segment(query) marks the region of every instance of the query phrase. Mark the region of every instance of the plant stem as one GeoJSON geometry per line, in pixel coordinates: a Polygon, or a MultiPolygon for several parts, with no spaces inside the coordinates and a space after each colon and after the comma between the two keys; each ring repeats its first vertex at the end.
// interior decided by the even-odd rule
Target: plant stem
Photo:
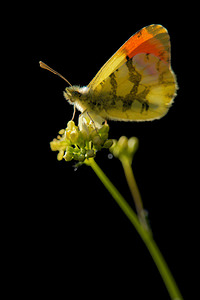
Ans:
{"type": "Polygon", "coordinates": [[[150,229],[146,219],[146,213],[143,207],[142,199],[136,182],[132,169],[130,160],[129,159],[126,155],[122,155],[119,158],[122,164],[127,182],[133,198],[138,216],[139,219],[142,225],[149,233],[150,234],[152,234],[151,229],[150,229]]]}
{"type": "Polygon", "coordinates": [[[183,300],[182,296],[170,271],[158,247],[153,239],[143,227],[140,223],[135,213],[130,206],[119,192],[104,173],[96,163],[93,158],[88,160],[84,162],[91,167],[113,197],[128,218],[131,222],[137,231],[144,242],[150,253],[158,269],[172,300],[183,300]]]}

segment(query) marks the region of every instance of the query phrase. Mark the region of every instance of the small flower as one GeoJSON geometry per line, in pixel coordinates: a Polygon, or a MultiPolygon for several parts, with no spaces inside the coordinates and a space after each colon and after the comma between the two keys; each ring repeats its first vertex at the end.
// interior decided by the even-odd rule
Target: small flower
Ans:
{"type": "Polygon", "coordinates": [[[99,123],[97,127],[95,122],[86,114],[82,114],[79,118],[78,126],[77,127],[73,121],[68,121],[67,128],[59,130],[59,134],[50,144],[52,151],[59,151],[57,158],[59,160],[71,161],[73,159],[81,163],[83,163],[86,159],[90,158],[95,157],[97,152],[103,148],[107,148],[111,147],[112,143],[113,143],[111,139],[108,139],[109,128],[108,124],[100,125],[99,123]]]}

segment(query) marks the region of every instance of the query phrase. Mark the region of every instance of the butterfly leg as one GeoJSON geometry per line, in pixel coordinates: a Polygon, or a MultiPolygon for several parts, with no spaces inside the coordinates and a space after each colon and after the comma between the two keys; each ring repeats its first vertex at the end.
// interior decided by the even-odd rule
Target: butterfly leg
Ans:
{"type": "Polygon", "coordinates": [[[91,121],[97,133],[98,133],[96,126],[94,121],[88,112],[87,113],[87,114],[91,121]]]}
{"type": "Polygon", "coordinates": [[[79,118],[83,116],[84,114],[88,114],[87,115],[91,121],[94,127],[94,128],[96,131],[97,133],[97,129],[94,121],[91,116],[87,110],[86,108],[79,116],[79,118]]]}
{"type": "Polygon", "coordinates": [[[76,110],[76,106],[74,104],[74,108],[72,117],[71,121],[73,121],[75,116],[76,110]]]}

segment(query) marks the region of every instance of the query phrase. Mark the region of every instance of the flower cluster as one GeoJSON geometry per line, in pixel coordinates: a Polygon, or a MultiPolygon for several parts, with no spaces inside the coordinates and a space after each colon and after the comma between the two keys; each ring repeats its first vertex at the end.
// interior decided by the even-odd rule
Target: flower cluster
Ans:
{"type": "Polygon", "coordinates": [[[57,158],[59,160],[65,159],[65,161],[70,161],[73,159],[79,162],[83,163],[86,159],[91,158],[96,156],[96,152],[104,148],[110,148],[113,142],[108,137],[109,127],[107,123],[97,128],[92,120],[87,116],[82,115],[79,119],[79,123],[77,127],[73,121],[69,121],[66,129],[61,129],[58,136],[50,143],[51,149],[53,151],[59,151],[57,158]]]}
{"type": "Polygon", "coordinates": [[[124,157],[126,157],[131,165],[133,158],[133,157],[138,148],[138,139],[135,137],[128,138],[124,136],[121,136],[119,140],[113,140],[113,144],[111,148],[110,149],[111,153],[116,157],[121,160],[124,157]]]}

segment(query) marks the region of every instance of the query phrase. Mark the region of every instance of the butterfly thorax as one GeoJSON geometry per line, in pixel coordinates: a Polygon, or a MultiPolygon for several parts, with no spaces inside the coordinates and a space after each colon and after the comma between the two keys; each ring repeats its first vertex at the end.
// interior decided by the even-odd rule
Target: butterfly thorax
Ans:
{"type": "Polygon", "coordinates": [[[96,92],[86,86],[82,87],[78,86],[70,86],[72,87],[67,87],[64,92],[64,96],[68,101],[70,104],[75,105],[78,110],[82,112],[87,111],[88,113],[98,115],[105,119],[106,119],[106,116],[105,111],[110,104],[112,94],[110,96],[107,92],[105,95],[101,93],[96,92]]]}

